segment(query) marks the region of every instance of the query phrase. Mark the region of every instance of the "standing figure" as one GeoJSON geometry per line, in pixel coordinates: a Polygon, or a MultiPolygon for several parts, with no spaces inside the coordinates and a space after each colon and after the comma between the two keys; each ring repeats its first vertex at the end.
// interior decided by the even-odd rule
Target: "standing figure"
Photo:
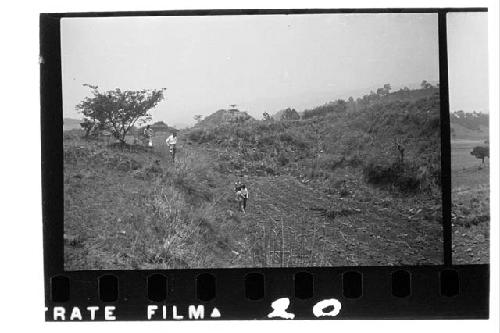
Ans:
{"type": "Polygon", "coordinates": [[[144,136],[148,142],[148,147],[152,147],[153,146],[152,141],[153,134],[154,134],[152,129],[151,129],[150,125],[147,125],[146,129],[144,131],[144,136]]]}
{"type": "Polygon", "coordinates": [[[166,142],[169,147],[169,151],[172,157],[172,161],[176,160],[175,159],[176,148],[177,140],[177,132],[173,132],[166,140],[166,142]]]}
{"type": "Polygon", "coordinates": [[[242,184],[240,180],[237,180],[234,185],[234,191],[237,192],[241,190],[241,186],[242,184]]]}
{"type": "Polygon", "coordinates": [[[244,184],[242,185],[241,186],[241,190],[240,190],[243,200],[243,212],[246,212],[246,208],[247,202],[249,195],[248,189],[247,189],[245,184],[244,184]]]}
{"type": "Polygon", "coordinates": [[[248,196],[249,195],[248,190],[244,184],[242,184],[239,189],[236,193],[236,198],[238,202],[239,206],[239,210],[244,213],[246,212],[246,207],[248,196]]]}

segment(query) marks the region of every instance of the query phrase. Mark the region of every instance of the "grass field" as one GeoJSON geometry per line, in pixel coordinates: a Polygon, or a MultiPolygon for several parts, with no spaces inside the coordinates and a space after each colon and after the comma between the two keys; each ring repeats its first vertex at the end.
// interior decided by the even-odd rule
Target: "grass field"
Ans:
{"type": "Polygon", "coordinates": [[[210,164],[200,156],[194,156],[181,148],[175,165],[171,161],[162,135],[155,137],[153,150],[138,146],[122,148],[109,146],[104,142],[83,140],[77,135],[65,135],[64,145],[65,157],[64,170],[65,268],[71,270],[94,269],[126,269],[216,267],[229,266],[231,253],[228,248],[233,247],[224,236],[229,230],[222,231],[226,226],[214,210],[215,203],[210,182],[218,182],[210,172],[210,164]]]}
{"type": "Polygon", "coordinates": [[[452,180],[452,198],[453,262],[457,264],[489,263],[489,228],[490,218],[489,209],[490,205],[489,194],[489,159],[485,159],[485,166],[481,164],[480,160],[469,154],[475,146],[485,146],[484,141],[487,137],[487,132],[480,138],[465,140],[452,140],[451,146],[452,180]]]}
{"type": "Polygon", "coordinates": [[[165,136],[155,136],[153,150],[138,146],[121,147],[97,140],[84,141],[79,131],[64,133],[64,190],[65,270],[103,269],[151,269],[223,267],[262,267],[442,264],[442,243],[441,208],[439,200],[425,195],[406,197],[368,185],[362,181],[360,171],[348,167],[336,169],[337,177],[344,180],[344,187],[327,192],[319,184],[304,181],[286,174],[244,177],[250,191],[249,205],[246,214],[237,211],[232,185],[237,175],[221,168],[219,158],[222,152],[184,140],[181,134],[177,163],[171,163],[164,141],[165,136]]]}

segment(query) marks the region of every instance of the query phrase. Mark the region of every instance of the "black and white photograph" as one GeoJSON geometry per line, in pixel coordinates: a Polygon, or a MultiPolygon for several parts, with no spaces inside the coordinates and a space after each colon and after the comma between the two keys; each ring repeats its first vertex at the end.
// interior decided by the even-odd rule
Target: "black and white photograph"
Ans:
{"type": "MultiPolygon", "coordinates": [[[[67,17],[61,19],[61,49],[63,112],[64,186],[64,270],[125,270],[218,268],[443,265],[443,248],[438,17],[436,13],[329,14],[120,17],[67,17]]],[[[487,140],[487,96],[478,95],[485,81],[467,75],[468,84],[477,89],[451,103],[452,145],[454,174],[455,221],[464,239],[484,233],[487,223],[488,160],[479,159],[487,140]]],[[[450,32],[462,25],[449,18],[450,32]]]]}
{"type": "Polygon", "coordinates": [[[453,264],[489,264],[490,197],[489,128],[488,65],[488,12],[474,13],[447,13],[449,74],[450,118],[451,140],[452,217],[453,264]]]}

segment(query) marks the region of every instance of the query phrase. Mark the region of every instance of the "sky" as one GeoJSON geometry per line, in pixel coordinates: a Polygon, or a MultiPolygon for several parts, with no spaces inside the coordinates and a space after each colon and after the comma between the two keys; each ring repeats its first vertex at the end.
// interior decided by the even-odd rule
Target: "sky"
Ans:
{"type": "Polygon", "coordinates": [[[418,85],[422,80],[437,81],[439,76],[437,22],[437,14],[317,14],[312,15],[211,16],[98,18],[64,18],[61,23],[62,45],[63,103],[64,117],[81,118],[74,107],[90,92],[83,83],[96,85],[103,90],[116,89],[131,90],[167,88],[164,100],[151,112],[154,121],[163,120],[169,125],[192,124],[194,115],[200,114],[206,116],[231,104],[259,119],[263,112],[274,113],[289,106],[300,111],[340,98],[356,97],[389,83],[395,88],[410,84],[418,85]]]}
{"type": "Polygon", "coordinates": [[[449,90],[450,112],[461,110],[466,112],[479,111],[488,113],[488,32],[487,13],[447,13],[447,20],[448,44],[448,62],[449,90]]]}

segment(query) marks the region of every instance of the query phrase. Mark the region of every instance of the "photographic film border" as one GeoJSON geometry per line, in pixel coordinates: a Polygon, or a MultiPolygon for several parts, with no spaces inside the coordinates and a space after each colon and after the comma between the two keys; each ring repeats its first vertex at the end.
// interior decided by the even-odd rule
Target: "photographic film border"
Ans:
{"type": "MultiPolygon", "coordinates": [[[[291,307],[297,315],[297,319],[314,319],[311,309],[315,302],[328,297],[339,297],[343,303],[340,319],[414,319],[489,318],[489,265],[452,265],[450,124],[449,107],[446,15],[450,12],[487,12],[488,8],[367,8],[362,9],[245,9],[182,10],[162,11],[73,13],[40,14],[41,153],[43,240],[46,307],[50,310],[55,306],[80,306],[84,308],[90,304],[104,305],[111,304],[116,306],[119,320],[146,320],[145,306],[149,304],[175,304],[181,308],[196,303],[219,308],[223,319],[265,319],[270,309],[270,303],[280,297],[291,298],[291,307]],[[60,22],[62,18],[87,17],[246,15],[333,14],[374,14],[378,13],[432,13],[437,15],[438,21],[441,138],[442,223],[443,227],[443,264],[424,266],[372,266],[272,268],[154,270],[100,270],[64,271],[63,140],[61,42],[60,22]],[[167,294],[165,303],[155,303],[147,298],[148,290],[147,281],[149,277],[156,274],[165,275],[167,294]],[[362,294],[359,298],[342,298],[342,274],[353,271],[361,274],[362,294]],[[407,271],[410,277],[412,294],[407,297],[395,298],[391,293],[392,274],[402,270],[407,271]],[[116,276],[118,299],[113,302],[100,301],[98,293],[100,277],[109,275],[116,276]],[[264,294],[261,299],[248,301],[245,297],[245,277],[249,274],[261,274],[264,294]],[[207,273],[216,278],[213,282],[216,295],[212,300],[201,300],[196,297],[197,277],[207,273]],[[440,273],[450,270],[457,272],[457,280],[452,284],[459,295],[443,296],[441,278],[456,275],[440,273]],[[305,298],[295,297],[294,279],[295,273],[305,273],[299,281],[312,281],[305,298]],[[63,289],[54,288],[50,281],[62,281],[63,289]]],[[[98,313],[95,320],[105,320],[98,313]]],[[[49,311],[46,315],[47,320],[52,321],[49,311]]]]}

